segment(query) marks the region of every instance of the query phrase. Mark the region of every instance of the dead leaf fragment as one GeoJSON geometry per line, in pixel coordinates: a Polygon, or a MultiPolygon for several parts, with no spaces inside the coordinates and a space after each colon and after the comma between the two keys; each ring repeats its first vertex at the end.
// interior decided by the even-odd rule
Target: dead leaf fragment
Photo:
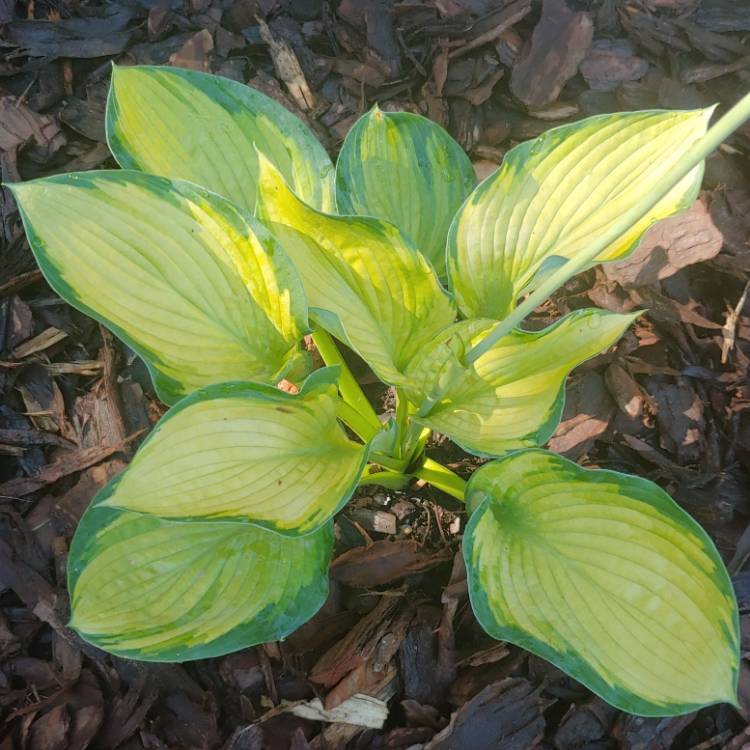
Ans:
{"type": "Polygon", "coordinates": [[[750,287],[750,281],[745,286],[743,291],[735,307],[729,310],[724,326],[722,328],[722,335],[723,339],[721,357],[721,363],[725,365],[728,360],[729,354],[735,346],[737,323],[740,315],[745,305],[750,287]]]}
{"type": "Polygon", "coordinates": [[[288,711],[298,717],[314,721],[351,724],[357,726],[378,729],[382,728],[388,716],[388,705],[383,701],[367,695],[356,694],[334,708],[326,710],[319,698],[292,707],[288,711]]]}
{"type": "Polygon", "coordinates": [[[474,26],[470,37],[466,44],[452,51],[448,56],[452,58],[460,56],[478,47],[497,40],[515,24],[522,20],[531,10],[531,0],[513,0],[508,3],[504,3],[501,8],[480,19],[474,26]]]}
{"type": "Polygon", "coordinates": [[[52,20],[46,20],[33,18],[9,23],[5,30],[8,41],[33,57],[95,58],[118,54],[125,50],[133,34],[132,30],[126,28],[137,12],[135,7],[130,7],[117,3],[109,3],[88,9],[92,15],[52,20]]]}
{"type": "Polygon", "coordinates": [[[606,385],[616,404],[624,414],[632,419],[640,417],[642,413],[645,399],[641,388],[625,367],[615,361],[606,369],[604,378],[606,385]]]}
{"type": "Polygon", "coordinates": [[[17,359],[22,359],[31,355],[42,351],[67,338],[68,334],[60,329],[51,326],[46,329],[36,336],[20,345],[13,350],[13,357],[17,359]]]}
{"type": "Polygon", "coordinates": [[[7,347],[13,348],[22,342],[30,338],[33,333],[33,315],[30,307],[18,297],[14,296],[10,302],[10,309],[6,335],[7,347]]]}
{"type": "Polygon", "coordinates": [[[592,446],[596,439],[604,434],[615,411],[615,407],[602,378],[597,372],[586,372],[580,379],[575,381],[567,390],[567,397],[561,422],[549,443],[550,450],[560,453],[571,459],[576,460],[585,454],[592,446]]]}
{"type": "Polygon", "coordinates": [[[108,446],[91,448],[66,452],[55,462],[45,467],[35,476],[29,477],[13,478],[0,485],[0,494],[9,497],[23,497],[59,480],[63,477],[85,469],[99,463],[111,455],[120,451],[139,436],[143,431],[131,435],[119,444],[108,446]]]}
{"type": "Polygon", "coordinates": [[[67,736],[70,725],[70,716],[66,706],[62,705],[53,708],[35,721],[32,725],[30,735],[30,747],[40,750],[65,750],[68,746],[67,736]]]}
{"type": "Polygon", "coordinates": [[[677,456],[678,463],[683,464],[697,462],[700,458],[703,450],[705,430],[704,403],[686,378],[678,378],[676,383],[661,382],[655,378],[649,378],[647,387],[657,406],[656,416],[660,434],[661,446],[670,453],[677,456]]]}
{"type": "Polygon", "coordinates": [[[265,22],[259,18],[260,33],[263,40],[267,45],[278,77],[285,83],[289,92],[301,110],[307,112],[316,108],[316,99],[310,88],[295,52],[286,40],[275,37],[265,22]]]}

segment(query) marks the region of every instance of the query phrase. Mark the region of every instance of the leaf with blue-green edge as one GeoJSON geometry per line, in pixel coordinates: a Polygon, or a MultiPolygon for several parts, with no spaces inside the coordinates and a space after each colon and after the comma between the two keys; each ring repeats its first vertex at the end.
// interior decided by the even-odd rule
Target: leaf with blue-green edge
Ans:
{"type": "Polygon", "coordinates": [[[249,383],[218,384],[201,389],[178,402],[163,418],[141,446],[117,486],[100,505],[156,515],[166,519],[217,521],[235,520],[255,524],[284,535],[301,536],[319,529],[350,499],[366,466],[368,447],[350,440],[336,418],[338,367],[318,369],[307,380],[298,394],[292,395],[272,387],[249,383]]]}
{"type": "MultiPolygon", "coordinates": [[[[447,246],[448,277],[460,311],[467,317],[483,317],[501,320],[509,315],[520,295],[532,289],[552,265],[577,257],[648,191],[651,184],[668,173],[691,146],[706,132],[713,108],[691,111],[647,111],[595,116],[553,129],[508,151],[500,168],[475,189],[457,213],[450,228],[447,246]]],[[[656,206],[596,258],[595,263],[620,259],[633,252],[649,225],[688,208],[697,196],[703,173],[702,162],[675,186],[656,206]]]]}
{"type": "Polygon", "coordinates": [[[413,419],[425,426],[445,434],[467,451],[484,456],[497,456],[514,449],[539,445],[547,441],[558,425],[564,402],[564,385],[566,377],[573,368],[614,344],[639,313],[623,315],[595,309],[585,309],[571,313],[547,328],[532,333],[516,329],[504,337],[470,366],[464,364],[464,354],[493,329],[497,322],[485,318],[460,321],[439,334],[432,342],[419,350],[406,369],[404,394],[418,410],[413,419]]]}
{"type": "Polygon", "coordinates": [[[57,176],[11,185],[35,258],[50,285],[70,304],[106,325],[145,359],[161,399],[170,404],[199,386],[236,379],[276,382],[291,371],[303,376],[308,361],[298,344],[308,327],[304,289],[293,265],[271,233],[264,226],[229,201],[196,185],[126,170],[110,170],[57,176]]]}
{"type": "Polygon", "coordinates": [[[336,164],[336,200],[339,213],[371,216],[390,221],[432,262],[439,274],[444,274],[447,232],[455,213],[476,184],[475,174],[470,160],[458,143],[441,127],[427,118],[408,112],[383,112],[376,106],[357,121],[346,136],[336,164]]]}
{"type": "Polygon", "coordinates": [[[465,532],[463,546],[471,603],[479,623],[491,636],[525,648],[556,665],[616,708],[643,716],[670,716],[688,713],[710,704],[724,701],[735,705],[739,665],[739,621],[735,596],[725,567],[709,536],[662,489],[648,480],[605,470],[585,470],[567,459],[542,450],[525,450],[486,464],[473,473],[466,487],[467,508],[473,511],[465,532]]]}
{"type": "Polygon", "coordinates": [[[323,605],[328,593],[328,568],[333,546],[333,522],[329,522],[313,534],[293,539],[249,524],[166,520],[153,515],[121,510],[103,505],[122,479],[117,477],[99,493],[79,523],[68,558],[68,584],[72,608],[71,626],[88,642],[115,655],[144,661],[177,662],[214,657],[261,643],[283,639],[305,622],[323,605]]]}
{"type": "Polygon", "coordinates": [[[249,211],[254,210],[258,172],[257,149],[273,162],[301,197],[316,208],[328,211],[334,210],[334,167],[324,148],[305,124],[280,104],[256,89],[220,76],[165,66],[114,66],[107,105],[106,130],[108,145],[121,167],[192,181],[224,196],[249,211]]]}

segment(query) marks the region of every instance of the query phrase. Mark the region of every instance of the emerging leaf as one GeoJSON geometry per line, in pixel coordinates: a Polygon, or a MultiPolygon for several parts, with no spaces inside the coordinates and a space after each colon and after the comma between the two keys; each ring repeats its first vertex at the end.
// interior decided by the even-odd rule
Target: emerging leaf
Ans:
{"type": "Polygon", "coordinates": [[[195,185],[130,171],[100,171],[52,177],[12,186],[33,252],[50,285],[73,306],[104,323],[145,359],[161,399],[170,404],[201,385],[236,379],[276,382],[301,358],[298,343],[307,327],[304,293],[294,267],[267,230],[228,201],[195,185]]]}
{"type": "Polygon", "coordinates": [[[408,112],[382,112],[377,106],[355,123],[344,141],[336,167],[336,201],[340,213],[372,216],[390,221],[423,253],[430,259],[440,275],[444,274],[447,232],[454,215],[476,182],[472,164],[462,149],[445,130],[428,119],[408,112]]]}
{"type": "MultiPolygon", "coordinates": [[[[649,111],[597,116],[553,129],[507,152],[500,169],[478,186],[457,214],[448,237],[448,273],[459,308],[465,316],[504,319],[513,308],[517,298],[549,270],[580,253],[646,192],[654,181],[668,172],[684,153],[705,133],[713,109],[679,112],[649,111]]],[[[634,250],[645,231],[656,221],[688,208],[698,194],[703,172],[702,164],[687,176],[640,221],[598,257],[597,262],[619,259],[634,250]]]]}
{"type": "Polygon", "coordinates": [[[71,626],[88,642],[117,655],[147,661],[183,661],[217,656],[260,643],[281,639],[305,622],[321,607],[328,593],[327,569],[333,545],[332,521],[315,533],[299,538],[284,537],[258,527],[239,523],[189,522],[168,521],[155,516],[102,507],[101,502],[118,489],[118,478],[105,488],[83,516],[70,551],[67,580],[72,602],[71,626]]]}
{"type": "Polygon", "coordinates": [[[499,455],[511,449],[534,446],[546,442],[557,427],[563,407],[565,378],[574,367],[615,343],[638,314],[622,315],[594,309],[573,312],[542,331],[526,332],[518,329],[507,335],[469,367],[463,366],[463,354],[492,329],[496,322],[484,319],[460,321],[444,331],[416,355],[406,370],[407,398],[420,409],[415,421],[447,435],[466,450],[481,455],[499,455]],[[451,378],[456,379],[446,390],[446,385],[451,378]]]}
{"type": "Polygon", "coordinates": [[[467,485],[467,503],[475,510],[465,531],[464,550],[471,602],[479,622],[491,636],[519,645],[551,662],[619,709],[646,716],[665,716],[686,713],[713,702],[736,702],[739,655],[738,613],[731,583],[718,553],[704,531],[657,486],[649,481],[608,471],[582,469],[564,458],[539,450],[519,452],[479,468],[467,485]]]}
{"type": "Polygon", "coordinates": [[[417,350],[455,319],[455,312],[451,301],[442,288],[429,262],[407,242],[393,225],[371,218],[329,216],[314,210],[298,199],[285,183],[282,175],[266,159],[261,159],[258,212],[260,217],[275,234],[301,274],[313,320],[360,355],[384,382],[398,386],[403,380],[403,369],[417,350]]]}
{"type": "Polygon", "coordinates": [[[154,66],[115,67],[113,73],[107,108],[106,126],[108,145],[122,168],[135,169],[168,177],[190,180],[224,196],[251,212],[255,205],[258,164],[256,148],[275,164],[299,195],[312,205],[323,210],[333,210],[333,165],[325,150],[304,123],[279,104],[255,89],[226,78],[178,68],[154,66]]]}
{"type": "Polygon", "coordinates": [[[216,385],[197,391],[178,403],[163,418],[140,448],[115,488],[100,504],[157,515],[163,518],[190,520],[243,520],[289,536],[305,535],[321,527],[345,504],[357,486],[367,458],[366,447],[350,441],[336,419],[336,367],[315,371],[298,395],[290,395],[275,388],[245,383],[216,385]]]}

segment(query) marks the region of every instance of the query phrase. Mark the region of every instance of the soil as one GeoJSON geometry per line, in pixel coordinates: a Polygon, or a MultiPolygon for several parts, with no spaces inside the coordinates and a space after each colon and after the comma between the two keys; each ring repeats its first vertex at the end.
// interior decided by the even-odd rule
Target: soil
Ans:
{"type": "MultiPolygon", "coordinates": [[[[366,488],[339,517],[330,597],[320,614],[285,641],[186,665],[150,665],[114,658],[86,644],[67,629],[66,554],[77,520],[96,491],[125,465],[162,411],[141,362],[106,331],[62,302],[44,283],[32,260],[10,193],[0,197],[0,750],[171,749],[272,750],[402,748],[453,750],[750,748],[750,678],[743,662],[739,710],[723,704],[675,719],[640,719],[614,710],[544,661],[484,635],[471,613],[459,550],[465,515],[455,501],[425,486],[399,492],[366,488]]],[[[4,182],[63,172],[114,166],[104,141],[103,117],[111,61],[180,65],[252,83],[307,121],[334,155],[352,122],[371,105],[420,112],[445,126],[470,154],[481,177],[495,169],[508,147],[560,123],[603,112],[664,107],[729,106],[750,88],[750,2],[746,0],[340,0],[92,0],[0,0],[0,165],[4,182]]],[[[747,302],[750,261],[750,124],[708,159],[703,194],[689,212],[651,229],[642,250],[625,262],[593,270],[576,279],[537,313],[538,324],[591,304],[613,310],[649,309],[615,349],[579,367],[569,381],[566,414],[549,446],[584,465],[616,468],[657,481],[710,532],[734,577],[745,633],[750,631],[750,552],[750,307],[747,302]]],[[[437,439],[429,451],[466,476],[477,464],[437,439]]],[[[357,374],[381,403],[389,401],[360,362],[353,361],[357,374]]]]}

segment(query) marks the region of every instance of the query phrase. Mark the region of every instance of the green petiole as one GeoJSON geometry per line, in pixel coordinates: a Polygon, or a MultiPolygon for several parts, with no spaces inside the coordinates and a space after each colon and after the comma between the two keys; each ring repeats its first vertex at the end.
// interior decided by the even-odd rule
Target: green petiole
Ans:
{"type": "Polygon", "coordinates": [[[441,464],[431,459],[426,458],[421,467],[412,472],[414,476],[425,481],[461,502],[465,502],[465,493],[466,481],[449,469],[441,464]]]}
{"type": "Polygon", "coordinates": [[[403,489],[415,478],[421,479],[461,502],[465,502],[465,491],[466,481],[445,466],[427,457],[419,468],[407,473],[389,469],[372,473],[368,473],[372,464],[368,464],[360,481],[360,486],[371,485],[378,485],[393,489],[403,489]]]}
{"type": "MultiPolygon", "coordinates": [[[[339,381],[339,390],[344,401],[356,411],[369,426],[369,430],[364,430],[370,435],[366,438],[352,425],[348,425],[363,438],[367,440],[382,429],[382,425],[375,411],[354,377],[338,349],[332,337],[325,330],[317,329],[312,335],[313,340],[326,365],[338,365],[341,369],[341,375],[339,381]]],[[[347,421],[342,417],[343,421],[347,421]]]]}
{"type": "Polygon", "coordinates": [[[367,473],[367,468],[359,483],[360,486],[375,485],[395,490],[403,490],[412,482],[414,477],[411,475],[389,470],[367,473]]]}
{"type": "Polygon", "coordinates": [[[338,418],[360,438],[367,444],[378,432],[380,428],[375,428],[369,420],[349,403],[344,400],[340,400],[337,405],[336,410],[338,418]]]}
{"type": "Polygon", "coordinates": [[[395,417],[397,429],[396,446],[395,450],[397,454],[397,458],[402,459],[406,458],[405,452],[406,448],[406,441],[409,424],[409,416],[408,403],[402,392],[396,388],[396,412],[395,417]]]}

